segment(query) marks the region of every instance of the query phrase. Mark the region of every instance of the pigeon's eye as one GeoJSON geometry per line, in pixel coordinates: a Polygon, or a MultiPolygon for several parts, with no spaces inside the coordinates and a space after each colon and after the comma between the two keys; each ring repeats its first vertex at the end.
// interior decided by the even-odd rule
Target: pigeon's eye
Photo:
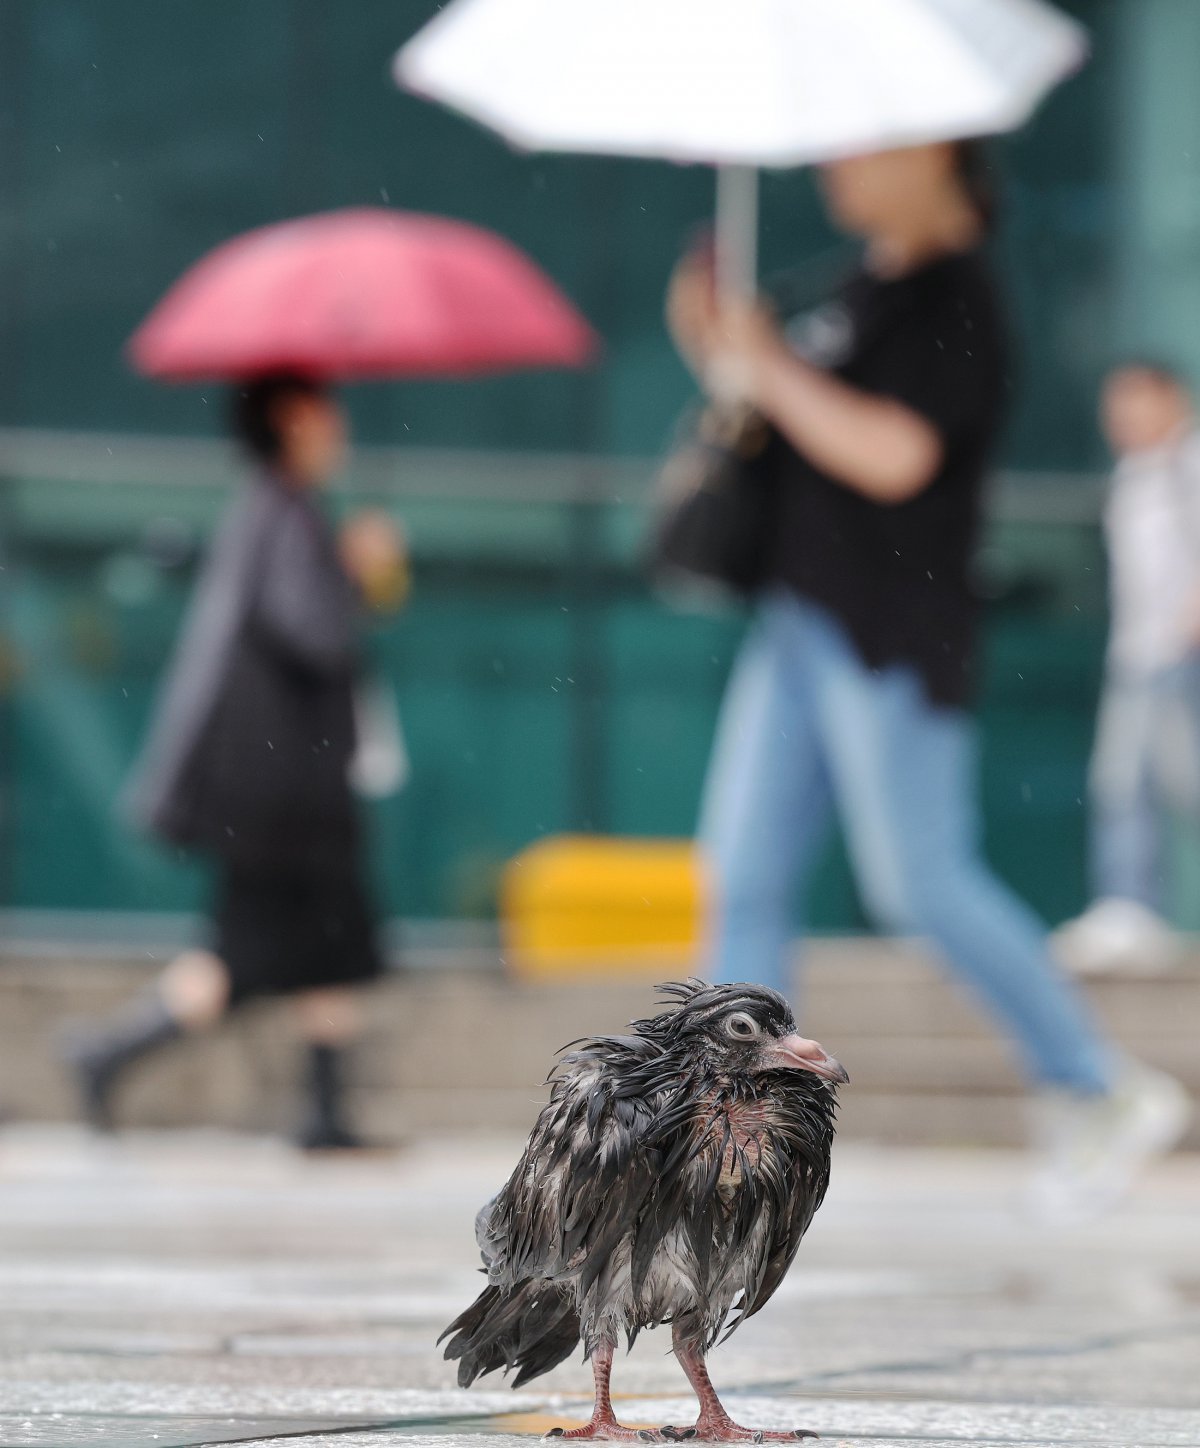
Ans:
{"type": "Polygon", "coordinates": [[[759,1025],[749,1016],[743,1013],[737,1013],[730,1016],[725,1023],[726,1033],[735,1040],[746,1041],[754,1039],[760,1035],[759,1025]]]}

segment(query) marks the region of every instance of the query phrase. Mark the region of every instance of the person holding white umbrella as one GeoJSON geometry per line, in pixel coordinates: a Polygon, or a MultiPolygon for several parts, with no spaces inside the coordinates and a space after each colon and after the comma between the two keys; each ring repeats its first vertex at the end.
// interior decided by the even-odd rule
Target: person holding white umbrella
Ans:
{"type": "Polygon", "coordinates": [[[981,251],[987,220],[971,138],[1015,129],[1087,53],[1084,30],[1045,0],[451,0],[396,56],[397,81],[491,125],[517,146],[718,164],[716,269],[694,257],[679,269],[668,308],[677,342],[705,385],[766,419],[782,504],[770,527],[766,588],[726,703],[703,823],[719,886],[714,969],[725,978],[781,979],[790,923],[785,908],[835,805],[844,815],[864,892],[886,923],[927,932],[1019,1040],[1040,1101],[1039,1124],[1050,1151],[1037,1198],[1048,1211],[1075,1215],[1118,1196],[1144,1160],[1182,1134],[1189,1105],[1175,1082],[1122,1061],[1095,1030],[1081,1002],[1048,961],[1043,926],[987,870],[980,857],[967,692],[975,629],[966,571],[979,517],[980,490],[1006,394],[1002,314],[981,251]],[[754,167],[820,164],[833,219],[867,243],[862,271],[811,315],[776,319],[754,303],[754,167]]]}
{"type": "Polygon", "coordinates": [[[685,258],[671,286],[667,313],[678,347],[704,387],[739,399],[769,424],[777,496],[756,616],[728,689],[711,767],[701,832],[715,882],[711,969],[718,980],[752,979],[786,989],[794,897],[837,811],[865,902],[885,927],[926,937],[1017,1042],[1038,1095],[1049,1160],[1036,1185],[1038,1206],[1059,1216],[1083,1213],[1119,1195],[1148,1156],[1175,1144],[1188,1119],[1188,1102],[1177,1082],[1119,1057],[1098,1032],[1077,995],[1051,963],[1043,924],[992,874],[982,857],[969,699],[976,613],[968,570],[980,519],[982,485],[1004,409],[1008,378],[1002,307],[982,251],[990,212],[974,143],[939,142],[848,158],[821,168],[821,188],[833,221],[866,244],[862,265],[835,294],[809,313],[779,319],[761,304],[720,298],[705,260],[685,258]]]}

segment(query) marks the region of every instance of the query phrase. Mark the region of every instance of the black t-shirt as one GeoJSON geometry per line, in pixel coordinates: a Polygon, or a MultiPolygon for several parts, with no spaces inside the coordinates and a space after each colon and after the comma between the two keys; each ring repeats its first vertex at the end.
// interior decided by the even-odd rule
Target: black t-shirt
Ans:
{"type": "Polygon", "coordinates": [[[942,257],[906,277],[885,281],[860,271],[816,310],[784,319],[786,335],[796,352],[866,392],[900,401],[931,422],[941,438],[945,457],[936,479],[914,499],[893,506],[873,502],[818,470],[780,438],[775,441],[779,517],[766,572],[769,581],[781,582],[833,612],[848,631],[864,661],[873,669],[904,661],[918,670],[934,703],[960,706],[969,695],[969,670],[977,608],[969,577],[981,506],[981,484],[1003,411],[1006,357],[999,303],[983,256],[975,252],[942,257]]]}

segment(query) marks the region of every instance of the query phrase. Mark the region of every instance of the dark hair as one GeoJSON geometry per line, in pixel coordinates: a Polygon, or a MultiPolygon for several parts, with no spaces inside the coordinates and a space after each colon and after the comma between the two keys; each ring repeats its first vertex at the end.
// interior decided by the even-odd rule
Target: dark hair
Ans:
{"type": "Polygon", "coordinates": [[[955,169],[960,183],[976,212],[985,231],[990,233],[996,225],[999,207],[994,171],[988,146],[982,139],[974,138],[956,142],[954,148],[955,169]]]}
{"type": "Polygon", "coordinates": [[[268,463],[277,461],[282,451],[283,442],[274,420],[276,408],[281,399],[294,396],[319,397],[327,395],[327,388],[314,377],[297,372],[279,371],[256,377],[236,386],[231,395],[230,421],[234,436],[256,460],[268,463]]]}

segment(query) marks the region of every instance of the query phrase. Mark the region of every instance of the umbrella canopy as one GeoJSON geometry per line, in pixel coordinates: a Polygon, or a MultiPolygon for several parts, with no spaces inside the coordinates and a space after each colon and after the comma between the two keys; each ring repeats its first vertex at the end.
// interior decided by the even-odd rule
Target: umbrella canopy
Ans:
{"type": "Polygon", "coordinates": [[[286,368],[340,380],[409,376],[461,376],[527,367],[580,366],[596,353],[596,338],[587,324],[557,288],[524,254],[495,234],[459,221],[367,207],[306,217],[254,230],[219,246],[190,269],[168,292],[129,341],[133,366],[145,375],[171,381],[235,379],[286,368]]]}
{"type": "Polygon", "coordinates": [[[1084,29],[1041,0],[454,0],[397,54],[394,69],[397,82],[478,118],[521,147],[711,162],[722,166],[717,209],[717,257],[722,289],[734,293],[753,290],[757,220],[755,177],[747,167],[796,165],[908,144],[976,136],[1013,129],[1024,121],[1047,90],[1083,60],[1087,47],[1084,29]]]}
{"type": "Polygon", "coordinates": [[[1046,91],[1087,54],[1083,28],[1040,0],[454,0],[395,57],[397,81],[484,121],[521,147],[766,166],[798,165],[868,150],[1005,131],[1020,126],[1046,91]]]}

